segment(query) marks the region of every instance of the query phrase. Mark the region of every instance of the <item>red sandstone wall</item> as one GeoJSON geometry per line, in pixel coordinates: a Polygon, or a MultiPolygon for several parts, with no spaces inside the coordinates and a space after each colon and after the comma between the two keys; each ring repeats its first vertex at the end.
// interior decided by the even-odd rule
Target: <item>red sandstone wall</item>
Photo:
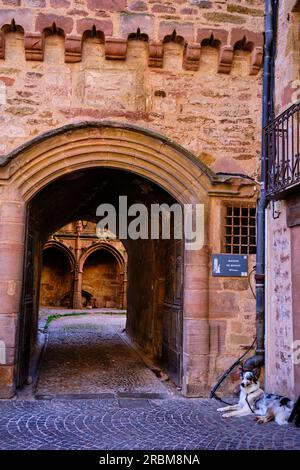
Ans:
{"type": "Polygon", "coordinates": [[[68,259],[64,254],[57,250],[53,249],[49,249],[44,252],[43,263],[43,267],[41,281],[40,300],[40,304],[44,306],[61,306],[63,297],[70,293],[72,290],[72,278],[71,267],[68,259]]]}
{"type": "MultiPolygon", "coordinates": [[[[249,286],[248,279],[243,278],[219,277],[214,277],[210,276],[209,289],[210,342],[211,354],[211,360],[210,369],[217,375],[222,374],[243,352],[247,346],[250,346],[255,336],[255,300],[249,286]]],[[[212,204],[211,210],[209,231],[210,235],[210,253],[218,253],[222,252],[222,238],[220,235],[220,228],[223,224],[222,215],[222,204],[225,202],[219,197],[215,197],[212,204]]],[[[255,265],[255,255],[249,255],[249,273],[255,265]]],[[[254,289],[255,281],[252,272],[251,279],[252,286],[254,289]]],[[[228,391],[232,391],[233,387],[231,389],[227,382],[228,391]]],[[[210,272],[212,268],[210,264],[209,268],[210,272]]],[[[236,380],[240,380],[237,375],[236,380]]]]}
{"type": "Polygon", "coordinates": [[[257,175],[260,143],[261,75],[259,71],[262,57],[263,1],[175,1],[75,0],[1,0],[0,27],[2,31],[0,42],[0,65],[1,101],[0,131],[3,138],[0,144],[0,156],[42,132],[70,122],[91,119],[125,120],[161,132],[189,149],[214,170],[257,175]],[[50,35],[54,22],[58,35],[50,35]],[[90,37],[94,26],[95,37],[90,37]],[[12,18],[17,26],[11,24],[12,18]]]}
{"type": "Polygon", "coordinates": [[[83,290],[91,294],[96,301],[98,308],[108,307],[109,308],[120,308],[120,294],[121,288],[119,276],[119,271],[117,262],[113,256],[104,251],[99,251],[90,255],[87,259],[84,265],[83,284],[83,290]]]}

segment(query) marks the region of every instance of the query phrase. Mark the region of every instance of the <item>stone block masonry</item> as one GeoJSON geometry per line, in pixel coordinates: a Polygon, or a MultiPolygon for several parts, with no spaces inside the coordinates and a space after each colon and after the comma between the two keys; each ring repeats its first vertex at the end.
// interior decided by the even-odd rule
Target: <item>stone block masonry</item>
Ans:
{"type": "Polygon", "coordinates": [[[247,2],[218,2],[178,1],[170,2],[102,1],[92,0],[85,2],[59,0],[35,1],[22,0],[14,3],[2,1],[0,16],[0,77],[6,102],[1,108],[0,130],[6,141],[1,145],[0,152],[4,154],[43,131],[71,121],[109,118],[141,123],[145,127],[160,130],[169,137],[180,142],[216,171],[227,171],[257,176],[258,168],[261,77],[260,70],[263,40],[263,19],[256,11],[262,12],[263,2],[255,2],[254,13],[247,2]],[[229,21],[228,15],[238,18],[240,23],[229,21]]]}
{"type": "MultiPolygon", "coordinates": [[[[81,0],[0,0],[0,80],[1,84],[0,145],[0,162],[22,145],[44,133],[80,122],[87,127],[71,128],[37,145],[35,153],[27,150],[0,168],[0,224],[6,226],[8,204],[20,204],[21,214],[14,225],[14,249],[8,251],[6,230],[0,231],[0,264],[11,268],[2,273],[0,292],[4,328],[12,351],[15,338],[12,326],[17,317],[22,283],[22,272],[25,204],[35,193],[60,175],[100,165],[111,164],[150,179],[169,192],[179,201],[200,202],[205,204],[207,215],[205,250],[185,260],[184,275],[183,379],[185,388],[184,393],[196,396],[207,392],[207,386],[253,341],[255,306],[249,287],[243,282],[216,281],[209,274],[211,253],[222,252],[222,208],[225,203],[255,203],[258,191],[251,179],[223,176],[227,173],[258,179],[259,169],[261,122],[261,70],[263,39],[263,1],[233,1],[81,0]],[[153,139],[148,136],[148,131],[161,134],[153,139]],[[182,147],[177,153],[172,146],[174,142],[182,147]],[[99,121],[110,121],[106,128],[99,125],[99,121]],[[9,293],[15,288],[15,300],[9,293]],[[125,126],[136,126],[130,132],[125,126]]],[[[13,393],[14,355],[8,350],[10,363],[1,367],[0,395],[8,397],[13,393]]],[[[255,263],[250,256],[250,267],[255,263]]]]}

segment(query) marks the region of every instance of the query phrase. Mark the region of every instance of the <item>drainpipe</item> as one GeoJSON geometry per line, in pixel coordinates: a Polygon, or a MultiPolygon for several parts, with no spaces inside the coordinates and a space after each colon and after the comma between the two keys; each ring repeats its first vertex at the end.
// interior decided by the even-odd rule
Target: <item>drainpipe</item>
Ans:
{"type": "Polygon", "coordinates": [[[252,369],[264,365],[265,353],[265,255],[265,211],[267,203],[265,192],[266,155],[264,141],[264,128],[268,123],[271,116],[272,119],[273,103],[273,71],[274,43],[273,38],[278,0],[265,0],[265,36],[264,53],[263,76],[262,126],[261,168],[261,191],[257,209],[257,243],[256,266],[256,328],[257,346],[255,355],[246,360],[244,364],[244,369],[252,369]]]}

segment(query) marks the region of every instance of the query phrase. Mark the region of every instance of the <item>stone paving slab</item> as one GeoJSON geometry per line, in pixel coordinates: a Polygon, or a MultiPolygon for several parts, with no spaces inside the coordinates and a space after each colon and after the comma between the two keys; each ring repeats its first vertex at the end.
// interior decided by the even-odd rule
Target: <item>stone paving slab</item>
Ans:
{"type": "Polygon", "coordinates": [[[146,450],[183,449],[233,449],[295,449],[300,450],[300,430],[291,425],[282,426],[272,423],[261,425],[255,423],[252,416],[224,420],[216,410],[219,406],[218,401],[207,399],[194,399],[174,398],[165,400],[80,400],[22,401],[18,400],[0,401],[0,449],[47,449],[106,450],[141,449],[146,450]]]}

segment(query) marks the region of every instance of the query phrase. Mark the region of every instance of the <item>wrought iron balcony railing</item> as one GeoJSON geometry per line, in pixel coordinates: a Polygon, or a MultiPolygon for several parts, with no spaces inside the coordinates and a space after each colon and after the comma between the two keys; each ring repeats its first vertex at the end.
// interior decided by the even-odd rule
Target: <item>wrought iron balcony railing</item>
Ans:
{"type": "Polygon", "coordinates": [[[300,101],[289,108],[273,120],[264,130],[264,138],[266,158],[265,179],[266,195],[271,198],[283,198],[287,192],[300,185],[300,101]]]}

